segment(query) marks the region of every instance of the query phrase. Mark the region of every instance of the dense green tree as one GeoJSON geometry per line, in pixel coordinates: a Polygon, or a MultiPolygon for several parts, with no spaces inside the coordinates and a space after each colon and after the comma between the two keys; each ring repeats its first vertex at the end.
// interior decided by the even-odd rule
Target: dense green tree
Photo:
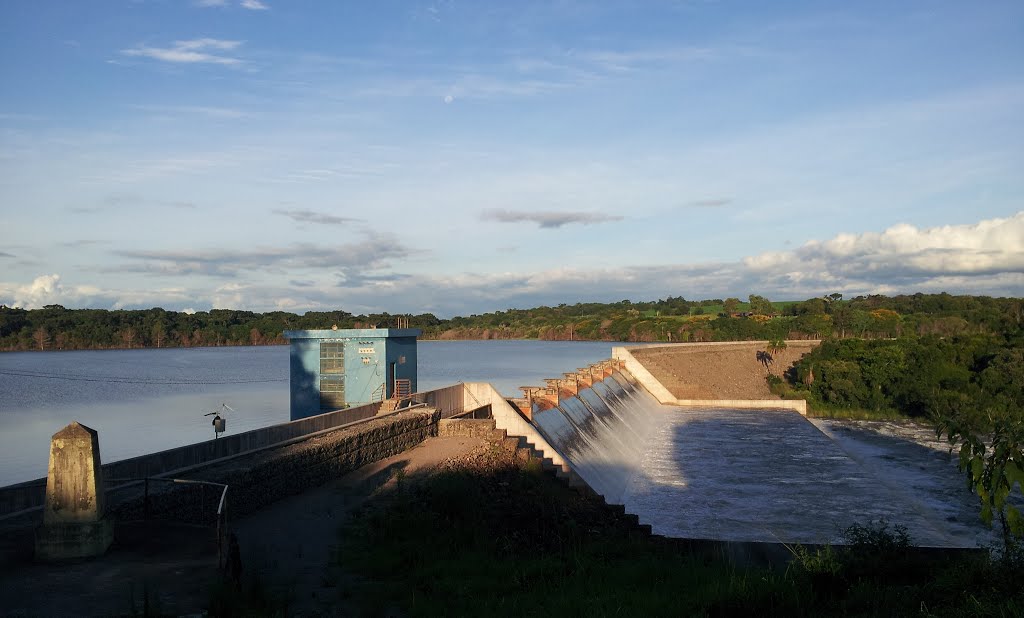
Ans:
{"type": "Polygon", "coordinates": [[[775,309],[771,302],[766,298],[762,296],[751,294],[749,297],[750,312],[757,315],[770,315],[775,313],[775,309]]]}

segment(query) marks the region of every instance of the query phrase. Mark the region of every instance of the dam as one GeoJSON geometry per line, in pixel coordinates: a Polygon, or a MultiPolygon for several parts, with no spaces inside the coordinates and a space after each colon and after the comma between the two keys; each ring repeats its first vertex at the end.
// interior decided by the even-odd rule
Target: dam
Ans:
{"type": "MultiPolygon", "coordinates": [[[[570,483],[599,495],[608,503],[621,505],[656,534],[682,538],[765,543],[823,543],[839,541],[846,526],[880,519],[906,526],[920,546],[975,547],[990,540],[992,534],[978,522],[976,500],[967,490],[943,448],[804,417],[798,401],[700,402],[675,400],[625,349],[615,348],[612,359],[548,380],[545,387],[524,387],[522,398],[508,398],[486,383],[468,382],[388,399],[103,465],[108,505],[127,516],[142,512],[140,479],[191,478],[231,485],[228,514],[235,517],[250,513],[275,500],[320,485],[336,475],[406,449],[435,434],[444,420],[483,416],[570,483]],[[353,432],[373,438],[344,438],[353,432]]],[[[37,518],[43,503],[44,479],[0,488],[0,529],[12,530],[37,518]]],[[[145,497],[147,509],[157,507],[163,489],[145,497]]]]}
{"type": "MultiPolygon", "coordinates": [[[[992,542],[992,533],[979,522],[976,498],[967,492],[947,450],[891,427],[886,430],[804,417],[801,402],[677,400],[623,349],[614,349],[614,357],[546,381],[546,386],[524,387],[522,397],[510,398],[485,382],[464,382],[334,411],[102,465],[106,513],[114,522],[114,543],[106,554],[75,563],[34,564],[31,539],[42,518],[45,479],[0,489],[0,606],[25,609],[26,614],[109,614],[124,603],[126,587],[142,596],[147,582],[166,583],[164,606],[185,614],[204,603],[207,588],[231,549],[225,535],[238,535],[247,570],[280,585],[306,606],[333,612],[338,591],[323,575],[334,563],[339,523],[379,489],[400,490],[404,478],[414,479],[475,453],[499,453],[525,477],[547,471],[580,493],[563,486],[557,488],[603,526],[612,520],[628,538],[702,559],[731,561],[736,565],[784,565],[792,556],[789,544],[841,543],[843,528],[880,519],[906,527],[913,542],[937,557],[950,548],[972,548],[992,542]]],[[[491,480],[501,500],[513,499],[510,486],[491,480]]],[[[547,478],[548,491],[559,484],[547,478]]]]}

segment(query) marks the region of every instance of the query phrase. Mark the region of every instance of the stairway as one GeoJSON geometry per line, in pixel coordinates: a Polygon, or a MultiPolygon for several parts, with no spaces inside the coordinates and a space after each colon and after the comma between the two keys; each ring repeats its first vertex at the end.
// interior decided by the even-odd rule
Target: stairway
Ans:
{"type": "Polygon", "coordinates": [[[515,454],[517,461],[525,464],[531,461],[539,461],[541,468],[545,471],[554,473],[557,478],[568,481],[571,486],[586,486],[567,466],[563,467],[556,464],[549,458],[544,456],[537,448],[524,437],[520,436],[509,436],[506,430],[496,428],[494,419],[444,419],[439,421],[438,435],[444,437],[481,437],[498,443],[506,450],[515,454]]]}
{"type": "Polygon", "coordinates": [[[388,414],[397,410],[402,400],[396,398],[393,398],[382,401],[377,413],[378,416],[384,414],[388,414]]]}
{"type": "MultiPolygon", "coordinates": [[[[481,438],[497,443],[507,451],[514,454],[517,462],[525,466],[537,461],[543,471],[566,483],[581,493],[603,500],[573,470],[555,464],[523,436],[509,436],[506,430],[496,428],[494,419],[442,419],[438,425],[438,437],[466,437],[481,438]]],[[[644,537],[652,535],[651,525],[641,524],[637,515],[626,512],[624,505],[605,504],[604,508],[637,534],[644,537]]]]}

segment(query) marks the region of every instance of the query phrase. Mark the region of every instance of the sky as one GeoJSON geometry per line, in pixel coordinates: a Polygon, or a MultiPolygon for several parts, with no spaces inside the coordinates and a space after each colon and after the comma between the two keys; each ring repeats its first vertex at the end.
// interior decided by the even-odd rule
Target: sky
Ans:
{"type": "Polygon", "coordinates": [[[29,308],[55,303],[74,308],[137,308],[434,313],[442,317],[563,303],[763,295],[775,300],[796,300],[837,292],[847,295],[940,292],[1024,296],[1024,2],[788,2],[737,1],[357,2],[298,0],[6,0],[0,11],[0,304],[29,308]]]}

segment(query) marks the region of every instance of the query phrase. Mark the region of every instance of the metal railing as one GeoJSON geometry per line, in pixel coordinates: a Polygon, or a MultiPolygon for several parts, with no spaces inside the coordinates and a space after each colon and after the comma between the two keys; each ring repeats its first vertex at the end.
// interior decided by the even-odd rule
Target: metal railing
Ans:
{"type": "MultiPolygon", "coordinates": [[[[128,483],[143,482],[144,486],[143,501],[143,521],[151,520],[150,481],[187,485],[195,485],[200,486],[205,490],[206,486],[220,487],[220,495],[217,502],[216,517],[216,536],[219,568],[223,566],[223,553],[224,537],[226,529],[226,518],[227,496],[229,485],[215,482],[189,479],[154,477],[144,477],[140,478],[124,478],[106,479],[110,483],[128,483]]],[[[202,503],[205,507],[205,491],[203,492],[202,503]]]]}
{"type": "Polygon", "coordinates": [[[394,381],[394,386],[392,398],[408,398],[411,394],[411,379],[396,379],[394,381]]]}

